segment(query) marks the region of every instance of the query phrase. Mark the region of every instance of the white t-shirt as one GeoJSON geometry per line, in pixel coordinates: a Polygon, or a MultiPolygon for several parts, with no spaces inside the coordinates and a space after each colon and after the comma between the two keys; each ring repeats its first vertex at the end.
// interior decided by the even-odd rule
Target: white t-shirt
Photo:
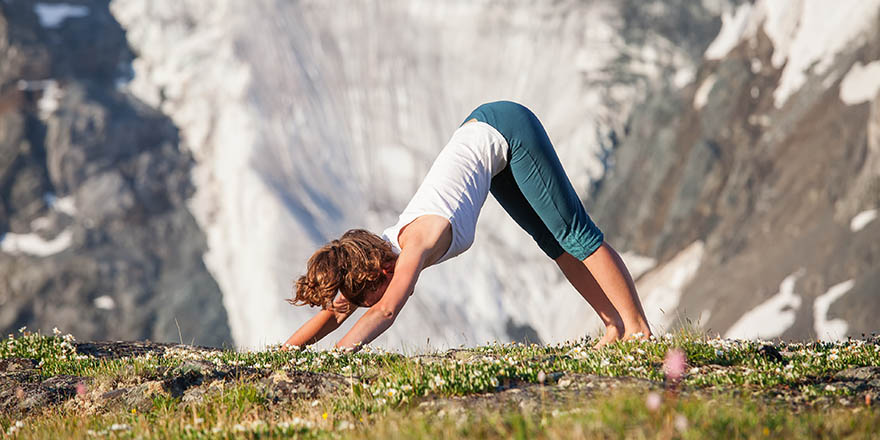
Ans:
{"type": "Polygon", "coordinates": [[[448,219],[451,225],[453,237],[450,247],[437,263],[445,261],[462,253],[472,245],[479,213],[488,195],[492,178],[507,166],[509,153],[508,143],[495,128],[483,122],[475,121],[465,124],[456,130],[431,167],[424,180],[399,218],[398,222],[384,231],[381,237],[391,244],[395,252],[400,253],[399,234],[401,229],[422,215],[433,214],[448,219]]]}

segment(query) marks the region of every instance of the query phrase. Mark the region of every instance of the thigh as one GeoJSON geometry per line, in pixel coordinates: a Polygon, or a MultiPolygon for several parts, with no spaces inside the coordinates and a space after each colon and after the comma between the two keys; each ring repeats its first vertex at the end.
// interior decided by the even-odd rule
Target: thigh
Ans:
{"type": "Polygon", "coordinates": [[[533,238],[544,253],[550,258],[554,260],[562,255],[564,251],[537,213],[522,193],[513,176],[510,165],[492,179],[490,191],[493,196],[517,224],[527,232],[533,238]]]}
{"type": "Polygon", "coordinates": [[[567,252],[582,260],[594,252],[603,242],[603,234],[590,218],[568,178],[545,131],[535,117],[529,127],[520,129],[524,136],[512,150],[509,165],[512,177],[524,198],[561,247],[567,252]]]}

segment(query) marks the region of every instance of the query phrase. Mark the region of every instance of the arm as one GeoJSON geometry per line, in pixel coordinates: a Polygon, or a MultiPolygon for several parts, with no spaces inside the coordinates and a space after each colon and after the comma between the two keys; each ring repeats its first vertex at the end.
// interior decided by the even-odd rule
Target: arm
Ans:
{"type": "MultiPolygon", "coordinates": [[[[282,345],[282,349],[288,349],[292,346],[301,347],[315,343],[339,327],[354,311],[357,307],[350,303],[347,313],[341,313],[328,310],[321,310],[301,327],[282,345]]],[[[340,295],[334,302],[345,301],[340,295]]]]}
{"type": "Polygon", "coordinates": [[[425,252],[415,250],[408,252],[405,248],[398,258],[392,278],[381,300],[374,305],[363,315],[349,332],[336,344],[336,348],[344,348],[356,351],[373,340],[390,327],[413,290],[423,266],[425,252]]]}

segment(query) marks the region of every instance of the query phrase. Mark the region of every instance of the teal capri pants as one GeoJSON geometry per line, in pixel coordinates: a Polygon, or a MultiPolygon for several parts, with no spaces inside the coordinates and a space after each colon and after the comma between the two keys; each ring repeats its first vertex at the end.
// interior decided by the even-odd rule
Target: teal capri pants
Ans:
{"type": "Polygon", "coordinates": [[[510,149],[508,165],[492,179],[490,189],[491,193],[514,220],[531,235],[545,254],[554,260],[566,252],[580,260],[584,260],[602,245],[604,239],[603,234],[590,218],[570,182],[541,123],[529,109],[517,103],[506,101],[498,101],[484,104],[475,109],[464,121],[475,119],[488,124],[498,130],[507,141],[510,149]]]}

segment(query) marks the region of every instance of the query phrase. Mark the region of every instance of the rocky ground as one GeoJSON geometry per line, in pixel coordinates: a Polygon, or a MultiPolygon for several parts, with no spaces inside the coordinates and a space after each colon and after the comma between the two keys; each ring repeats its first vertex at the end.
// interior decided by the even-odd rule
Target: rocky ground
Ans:
{"type": "Polygon", "coordinates": [[[355,354],[307,350],[294,352],[274,350],[242,353],[184,345],[143,342],[74,342],[71,337],[26,335],[7,340],[0,352],[0,424],[7,434],[36,437],[62,429],[75,436],[115,435],[159,437],[248,435],[253,436],[434,436],[438,435],[503,437],[520,432],[541,437],[570,437],[572,428],[602,436],[613,436],[618,423],[626,436],[636,436],[640,429],[670,430],[670,437],[732,433],[749,438],[751,425],[761,435],[765,427],[777,434],[836,432],[868,436],[880,421],[875,399],[880,393],[880,347],[876,338],[833,344],[762,343],[674,336],[650,342],[621,344],[599,351],[589,349],[588,340],[545,347],[510,344],[451,350],[410,356],[371,350],[355,354]]]}

